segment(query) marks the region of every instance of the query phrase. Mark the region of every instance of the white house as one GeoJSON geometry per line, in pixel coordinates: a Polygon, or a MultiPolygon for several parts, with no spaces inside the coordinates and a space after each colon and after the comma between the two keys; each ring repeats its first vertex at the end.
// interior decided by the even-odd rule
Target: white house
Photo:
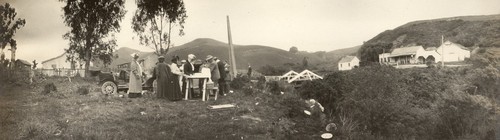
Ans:
{"type": "Polygon", "coordinates": [[[355,67],[358,66],[359,68],[359,64],[360,60],[355,56],[346,56],[342,58],[338,63],[338,69],[341,71],[346,70],[350,70],[355,67]]]}
{"type": "MultiPolygon", "coordinates": [[[[70,63],[72,62],[67,61],[66,54],[67,53],[64,53],[56,57],[43,61],[42,62],[42,69],[76,69],[74,68],[79,69],[80,65],[80,63],[76,62],[70,63]]],[[[86,66],[82,65],[82,69],[83,68],[86,66]]]]}
{"type": "MultiPolygon", "coordinates": [[[[448,41],[446,41],[440,46],[435,50],[443,56],[442,60],[445,62],[451,62],[464,61],[465,58],[470,58],[470,51],[465,47],[459,44],[448,41]]],[[[439,61],[441,61],[440,59],[439,61]]]]}
{"type": "Polygon", "coordinates": [[[437,62],[441,59],[441,55],[439,53],[432,49],[425,50],[422,46],[413,46],[409,47],[406,47],[396,48],[390,53],[385,53],[379,54],[379,62],[383,64],[424,64],[429,61],[433,62],[437,62]]]}

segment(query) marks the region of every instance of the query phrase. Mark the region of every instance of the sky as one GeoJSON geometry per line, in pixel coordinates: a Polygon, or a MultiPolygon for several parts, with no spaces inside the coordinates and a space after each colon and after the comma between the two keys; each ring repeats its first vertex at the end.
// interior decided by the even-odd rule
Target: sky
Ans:
{"type": "MultiPolygon", "coordinates": [[[[230,18],[233,43],[240,45],[261,45],[274,47],[286,50],[295,45],[300,51],[328,51],[360,45],[383,31],[393,29],[410,21],[459,16],[500,14],[500,0],[184,0],[188,17],[185,24],[185,36],[172,36],[173,45],[182,45],[198,38],[210,38],[228,43],[227,34],[226,15],[230,18]]],[[[16,57],[30,61],[35,60],[39,62],[55,57],[63,53],[65,48],[68,48],[69,41],[63,39],[62,35],[70,30],[63,22],[63,13],[61,9],[64,4],[56,0],[0,0],[0,4],[9,3],[16,9],[19,18],[26,18],[26,26],[19,30],[14,37],[17,41],[18,45],[16,57]]],[[[127,47],[144,51],[153,51],[152,49],[140,45],[136,35],[132,30],[131,25],[132,18],[136,9],[135,0],[126,0],[125,8],[127,12],[121,23],[121,31],[116,36],[118,47],[127,47]]],[[[10,52],[5,48],[4,52],[10,58],[10,52]]]]}

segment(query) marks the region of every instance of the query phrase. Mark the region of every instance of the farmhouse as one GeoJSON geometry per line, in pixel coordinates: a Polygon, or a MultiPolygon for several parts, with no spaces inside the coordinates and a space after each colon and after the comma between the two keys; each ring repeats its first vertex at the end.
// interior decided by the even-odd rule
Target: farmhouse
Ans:
{"type": "Polygon", "coordinates": [[[431,49],[426,50],[421,46],[413,46],[409,47],[403,47],[394,49],[391,53],[385,53],[379,54],[379,62],[382,64],[424,64],[427,62],[435,62],[440,60],[441,56],[441,55],[431,48],[431,49]]]}
{"type": "Polygon", "coordinates": [[[459,44],[451,42],[452,41],[446,41],[439,47],[435,50],[439,53],[442,54],[443,58],[441,59],[445,62],[453,62],[464,61],[466,57],[467,58],[470,58],[470,50],[469,50],[465,47],[459,44]]]}
{"type": "Polygon", "coordinates": [[[25,60],[19,59],[17,59],[16,62],[15,66],[20,69],[23,70],[27,70],[31,69],[32,64],[25,60]]]}
{"type": "Polygon", "coordinates": [[[360,60],[355,56],[346,56],[342,58],[338,63],[338,69],[341,71],[346,70],[350,70],[354,68],[355,67],[359,67],[359,64],[360,60]]]}

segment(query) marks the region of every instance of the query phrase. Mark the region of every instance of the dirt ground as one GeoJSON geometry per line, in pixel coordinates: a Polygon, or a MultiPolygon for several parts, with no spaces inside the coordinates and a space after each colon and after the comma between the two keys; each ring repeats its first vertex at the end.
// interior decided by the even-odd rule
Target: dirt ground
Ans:
{"type": "Polygon", "coordinates": [[[17,85],[1,84],[0,89],[0,137],[8,139],[234,139],[280,139],[280,126],[275,125],[284,110],[279,110],[272,106],[276,103],[251,96],[245,96],[237,92],[221,98],[215,102],[212,97],[209,102],[204,102],[199,99],[194,100],[173,102],[166,100],[156,99],[150,95],[139,98],[121,98],[116,95],[107,96],[100,93],[95,81],[74,78],[70,83],[67,78],[50,78],[43,81],[39,81],[34,85],[17,85]],[[225,104],[237,104],[236,108],[213,110],[208,109],[208,105],[225,104]],[[43,87],[48,83],[54,83],[58,91],[42,94],[43,87]],[[91,89],[89,94],[81,95],[77,93],[78,87],[87,86],[91,89]]]}

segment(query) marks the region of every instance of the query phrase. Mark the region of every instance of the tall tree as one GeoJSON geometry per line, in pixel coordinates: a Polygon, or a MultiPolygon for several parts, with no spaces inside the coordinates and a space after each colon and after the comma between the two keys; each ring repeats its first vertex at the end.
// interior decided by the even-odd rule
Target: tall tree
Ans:
{"type": "Polygon", "coordinates": [[[294,54],[298,52],[298,48],[294,46],[292,46],[289,50],[289,52],[294,53],[294,54]]]}
{"type": "Polygon", "coordinates": [[[132,28],[139,38],[141,44],[154,49],[157,55],[162,55],[167,54],[172,44],[171,39],[172,28],[179,28],[179,36],[185,35],[183,31],[186,17],[187,19],[186,11],[183,0],[136,0],[138,8],[133,18],[132,24],[132,28]]]}
{"type": "MultiPolygon", "coordinates": [[[[17,30],[23,27],[26,23],[27,22],[23,19],[19,18],[16,19],[17,14],[15,10],[15,8],[11,7],[9,3],[5,3],[5,5],[0,5],[0,49],[2,55],[3,55],[3,51],[6,47],[8,43],[10,45],[10,49],[9,49],[12,53],[11,58],[11,62],[15,62],[15,53],[17,49],[17,46],[15,38],[14,40],[13,38],[17,30]]],[[[4,58],[3,57],[0,61],[2,63],[4,58]]],[[[12,63],[11,66],[12,67],[14,63],[12,63]]]]}
{"type": "Polygon", "coordinates": [[[72,29],[62,37],[70,41],[69,48],[65,50],[67,54],[67,60],[71,62],[75,62],[75,60],[81,60],[85,61],[85,76],[90,76],[89,72],[90,62],[93,60],[102,60],[103,64],[108,64],[111,62],[113,55],[112,56],[113,51],[117,45],[114,33],[120,31],[120,23],[126,12],[124,9],[124,0],[59,0],[67,5],[63,6],[64,16],[64,23],[72,29]]]}

